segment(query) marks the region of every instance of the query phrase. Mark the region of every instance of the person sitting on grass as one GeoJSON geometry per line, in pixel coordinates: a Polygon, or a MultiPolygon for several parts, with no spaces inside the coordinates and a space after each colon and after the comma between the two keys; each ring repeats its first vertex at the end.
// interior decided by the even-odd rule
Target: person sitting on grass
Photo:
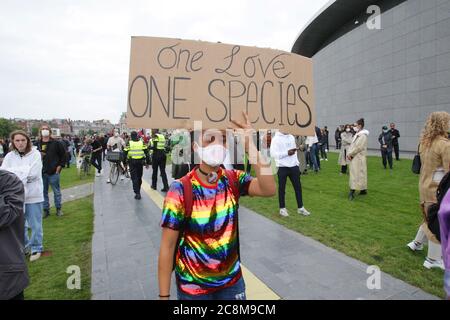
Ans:
{"type": "Polygon", "coordinates": [[[198,153],[201,163],[180,180],[175,180],[171,185],[164,202],[161,221],[162,233],[158,267],[159,293],[161,299],[169,299],[171,275],[174,268],[176,279],[178,300],[242,300],[246,299],[244,282],[241,269],[239,251],[238,218],[239,195],[270,197],[275,194],[276,186],[270,164],[263,165],[261,156],[251,138],[253,130],[245,112],[245,123],[232,122],[239,128],[243,128],[246,139],[245,151],[256,158],[254,166],[256,178],[241,170],[226,170],[222,168],[226,155],[226,130],[208,130],[199,134],[192,143],[193,150],[198,153]],[[188,199],[185,189],[192,191],[188,199]],[[192,204],[187,209],[190,214],[185,210],[188,203],[192,204]]]}

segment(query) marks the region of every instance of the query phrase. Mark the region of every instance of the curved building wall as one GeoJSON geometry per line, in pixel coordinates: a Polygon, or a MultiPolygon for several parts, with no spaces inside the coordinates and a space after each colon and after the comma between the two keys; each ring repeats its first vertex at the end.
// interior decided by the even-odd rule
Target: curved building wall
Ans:
{"type": "Polygon", "coordinates": [[[359,21],[359,26],[355,27],[355,21],[362,17],[356,17],[343,26],[339,26],[334,34],[325,41],[322,48],[313,56],[317,119],[318,127],[328,126],[330,133],[330,144],[334,145],[334,131],[338,125],[355,122],[360,116],[366,119],[366,128],[370,131],[369,148],[378,149],[379,145],[377,140],[382,126],[394,121],[401,135],[399,142],[401,151],[416,151],[421,130],[428,114],[434,111],[444,110],[450,112],[450,0],[407,0],[381,13],[381,30],[369,30],[364,21],[359,21]]]}

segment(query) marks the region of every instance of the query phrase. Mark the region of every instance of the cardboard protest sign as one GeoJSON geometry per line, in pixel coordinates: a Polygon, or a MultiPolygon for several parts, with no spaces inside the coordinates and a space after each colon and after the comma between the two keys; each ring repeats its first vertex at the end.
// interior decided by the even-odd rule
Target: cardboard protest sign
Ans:
{"type": "Polygon", "coordinates": [[[133,128],[193,128],[194,121],[202,121],[202,127],[224,129],[232,127],[230,120],[243,120],[242,111],[246,111],[255,129],[277,129],[294,134],[303,135],[313,135],[315,123],[312,59],[286,52],[270,49],[187,40],[146,37],[131,37],[131,55],[128,93],[127,126],[133,128]]]}

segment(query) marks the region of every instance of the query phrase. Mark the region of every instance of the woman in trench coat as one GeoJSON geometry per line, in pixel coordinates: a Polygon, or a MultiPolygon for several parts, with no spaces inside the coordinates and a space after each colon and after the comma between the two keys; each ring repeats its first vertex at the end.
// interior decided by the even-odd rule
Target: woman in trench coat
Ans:
{"type": "Polygon", "coordinates": [[[349,148],[347,155],[347,159],[350,161],[350,178],[349,183],[350,187],[349,200],[353,200],[355,195],[355,190],[359,190],[361,195],[367,195],[367,159],[366,161],[367,153],[368,137],[369,133],[364,127],[364,119],[359,119],[354,125],[354,130],[356,133],[349,148]]]}

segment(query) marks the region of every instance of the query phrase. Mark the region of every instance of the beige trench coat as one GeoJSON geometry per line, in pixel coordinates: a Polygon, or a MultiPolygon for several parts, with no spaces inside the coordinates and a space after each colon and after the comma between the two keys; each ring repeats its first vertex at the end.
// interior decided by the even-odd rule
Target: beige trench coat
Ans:
{"type": "Polygon", "coordinates": [[[296,136],[295,139],[296,144],[297,148],[299,148],[301,149],[297,151],[297,155],[299,163],[299,168],[302,173],[307,169],[306,158],[306,148],[307,150],[306,143],[306,137],[304,136],[296,136]]]}
{"type": "Polygon", "coordinates": [[[435,140],[428,149],[425,149],[420,146],[419,150],[421,161],[421,169],[419,182],[420,204],[424,218],[423,229],[428,239],[438,244],[439,242],[429,229],[426,222],[427,218],[427,210],[430,205],[437,202],[436,195],[437,188],[440,181],[440,177],[449,171],[450,159],[450,141],[446,138],[442,137],[435,140]]]}
{"type": "Polygon", "coordinates": [[[357,134],[349,148],[348,153],[349,156],[354,157],[350,163],[350,179],[349,184],[351,190],[367,190],[367,163],[366,159],[367,155],[368,133],[363,131],[357,134]]]}
{"type": "Polygon", "coordinates": [[[340,152],[338,160],[338,164],[342,166],[348,165],[351,162],[347,160],[346,155],[348,154],[348,150],[352,142],[353,138],[353,136],[351,132],[345,132],[341,133],[341,139],[342,143],[340,152]]]}

